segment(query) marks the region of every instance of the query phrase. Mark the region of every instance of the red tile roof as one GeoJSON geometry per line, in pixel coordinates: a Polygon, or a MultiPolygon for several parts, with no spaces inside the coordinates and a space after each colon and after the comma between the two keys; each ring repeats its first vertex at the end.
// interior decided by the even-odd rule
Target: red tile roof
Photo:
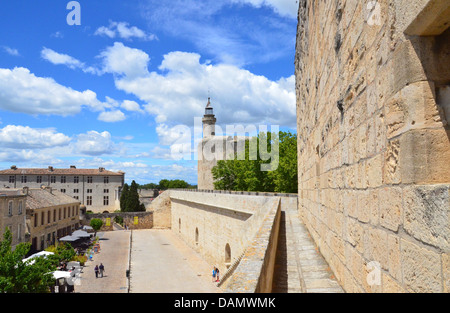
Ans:
{"type": "Polygon", "coordinates": [[[66,169],[60,168],[54,168],[51,170],[48,168],[15,168],[17,169],[10,168],[12,169],[0,170],[0,175],[79,175],[102,176],[121,176],[126,173],[119,171],[120,172],[115,172],[104,169],[100,170],[100,168],[94,169],[84,169],[70,168],[66,169]]]}

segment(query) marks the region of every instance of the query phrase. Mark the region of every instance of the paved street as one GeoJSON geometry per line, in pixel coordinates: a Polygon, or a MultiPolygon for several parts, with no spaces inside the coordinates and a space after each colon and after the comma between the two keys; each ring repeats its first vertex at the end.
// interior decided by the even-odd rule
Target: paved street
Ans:
{"type": "MultiPolygon", "coordinates": [[[[216,287],[211,281],[210,273],[212,269],[212,265],[207,264],[198,254],[179,239],[169,230],[134,230],[132,234],[131,251],[131,270],[129,292],[134,293],[212,293],[221,292],[220,288],[216,287]]],[[[79,284],[75,285],[75,292],[84,293],[124,293],[128,292],[126,273],[129,259],[130,235],[132,231],[113,231],[109,232],[99,233],[101,249],[100,253],[95,254],[92,261],[88,261],[79,280],[79,284]],[[104,263],[106,275],[102,278],[95,278],[94,266],[104,263]]]]}
{"type": "Polygon", "coordinates": [[[131,231],[113,231],[98,233],[101,251],[95,254],[92,261],[87,261],[83,269],[79,283],[75,285],[75,292],[86,293],[127,293],[128,289],[126,273],[129,251],[130,235],[131,231]],[[105,267],[105,274],[103,278],[96,278],[94,271],[95,265],[100,265],[101,262],[105,267]]]}

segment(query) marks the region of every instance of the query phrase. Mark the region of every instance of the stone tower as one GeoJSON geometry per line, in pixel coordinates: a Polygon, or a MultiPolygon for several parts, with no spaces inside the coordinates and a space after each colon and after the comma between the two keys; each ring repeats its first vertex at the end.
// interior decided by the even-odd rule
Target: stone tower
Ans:
{"type": "Polygon", "coordinates": [[[203,136],[201,141],[198,146],[198,190],[214,190],[214,180],[211,170],[217,165],[217,161],[234,159],[239,143],[241,147],[243,144],[241,141],[245,141],[245,137],[231,136],[224,136],[219,126],[219,136],[216,135],[216,120],[211,102],[209,97],[205,109],[205,113],[202,119],[203,129],[203,136]]]}
{"type": "Polygon", "coordinates": [[[215,128],[216,120],[211,102],[209,97],[207,104],[205,108],[205,113],[202,119],[203,131],[203,135],[201,143],[199,144],[198,155],[198,189],[210,190],[214,190],[213,177],[211,171],[213,167],[217,164],[217,159],[211,155],[216,151],[208,151],[208,149],[211,145],[211,141],[215,139],[215,128]]]}
{"type": "Polygon", "coordinates": [[[205,114],[202,119],[203,129],[203,138],[210,138],[214,136],[215,136],[215,127],[216,119],[211,105],[210,98],[208,98],[208,101],[205,110],[205,114]]]}

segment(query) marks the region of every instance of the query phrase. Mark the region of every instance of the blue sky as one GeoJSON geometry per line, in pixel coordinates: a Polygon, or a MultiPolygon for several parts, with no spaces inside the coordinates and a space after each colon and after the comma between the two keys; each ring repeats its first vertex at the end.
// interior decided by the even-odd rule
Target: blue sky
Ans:
{"type": "Polygon", "coordinates": [[[298,5],[295,0],[168,0],[164,1],[142,0],[119,1],[115,0],[77,1],[80,6],[80,25],[68,25],[67,18],[74,8],[65,8],[70,1],[39,0],[10,0],[1,2],[0,19],[0,168],[19,167],[68,167],[72,165],[89,168],[104,167],[110,170],[126,172],[126,181],[135,180],[139,183],[157,182],[161,179],[183,179],[195,185],[197,181],[197,162],[194,157],[194,118],[203,116],[208,95],[211,99],[219,126],[234,125],[278,125],[280,129],[295,132],[294,52],[298,5]]]}

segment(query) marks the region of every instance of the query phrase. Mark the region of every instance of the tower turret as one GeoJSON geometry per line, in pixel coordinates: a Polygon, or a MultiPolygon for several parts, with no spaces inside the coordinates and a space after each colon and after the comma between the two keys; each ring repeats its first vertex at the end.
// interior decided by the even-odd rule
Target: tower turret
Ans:
{"type": "Polygon", "coordinates": [[[203,127],[203,138],[209,138],[215,136],[215,127],[216,119],[213,111],[213,107],[211,105],[210,98],[208,98],[208,100],[207,104],[205,108],[205,114],[202,119],[203,127]]]}

